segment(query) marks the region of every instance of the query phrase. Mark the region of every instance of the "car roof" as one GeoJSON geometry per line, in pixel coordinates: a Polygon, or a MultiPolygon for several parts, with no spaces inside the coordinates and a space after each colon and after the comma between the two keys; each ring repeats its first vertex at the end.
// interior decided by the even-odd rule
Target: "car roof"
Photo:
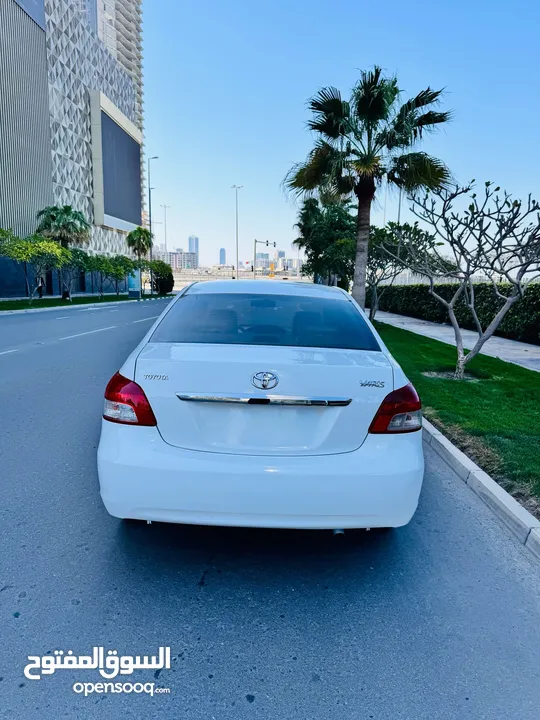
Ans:
{"type": "Polygon", "coordinates": [[[339,288],[317,284],[301,282],[262,280],[234,280],[220,280],[201,282],[197,282],[188,287],[185,294],[254,294],[277,295],[287,295],[317,297],[321,297],[337,299],[341,298],[346,299],[346,295],[339,288]]]}

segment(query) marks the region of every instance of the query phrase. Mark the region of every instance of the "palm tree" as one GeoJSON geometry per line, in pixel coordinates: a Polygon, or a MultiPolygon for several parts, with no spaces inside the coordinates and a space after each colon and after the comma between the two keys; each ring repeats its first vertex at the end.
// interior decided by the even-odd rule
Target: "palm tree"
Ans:
{"type": "MultiPolygon", "coordinates": [[[[90,225],[81,211],[76,210],[71,206],[48,206],[37,213],[38,226],[35,234],[57,241],[61,247],[68,249],[71,244],[80,245],[87,243],[90,238],[90,225]]],[[[65,274],[61,268],[58,272],[61,289],[63,287],[62,298],[71,300],[71,280],[66,284],[65,279],[65,274]]]]}
{"type": "Polygon", "coordinates": [[[307,198],[303,203],[298,215],[298,221],[294,227],[298,229],[300,233],[299,237],[293,241],[293,244],[302,249],[308,247],[316,224],[321,219],[321,210],[318,199],[314,198],[307,198]]]}
{"type": "Polygon", "coordinates": [[[361,306],[365,307],[365,286],[371,207],[377,189],[384,179],[404,192],[442,187],[450,181],[450,172],[443,162],[424,153],[412,150],[424,133],[450,120],[450,113],[428,109],[438,102],[442,91],[435,91],[428,88],[403,104],[398,103],[400,92],[396,77],[384,77],[380,68],[375,66],[373,70],[363,72],[348,101],[343,100],[339,91],[332,87],[322,88],[308,103],[314,117],[307,126],[319,136],[305,162],[295,165],[285,178],[285,186],[295,193],[339,198],[355,196],[358,208],[356,226],[356,248],[353,296],[361,306]]]}
{"type": "Polygon", "coordinates": [[[90,225],[82,213],[71,206],[49,206],[37,213],[37,219],[39,222],[36,232],[41,235],[59,242],[62,247],[67,248],[72,244],[80,245],[89,241],[90,233],[90,225]]]}
{"type": "Polygon", "coordinates": [[[149,230],[140,226],[128,233],[126,240],[127,245],[135,254],[139,260],[144,256],[146,256],[153,244],[152,236],[149,230]]]}

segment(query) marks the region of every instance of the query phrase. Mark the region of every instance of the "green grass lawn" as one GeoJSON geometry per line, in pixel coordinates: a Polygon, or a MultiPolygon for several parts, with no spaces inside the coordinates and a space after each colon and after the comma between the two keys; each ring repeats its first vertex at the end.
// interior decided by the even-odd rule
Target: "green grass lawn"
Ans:
{"type": "MultiPolygon", "coordinates": [[[[104,295],[101,299],[98,295],[90,296],[73,296],[71,302],[57,298],[35,298],[31,304],[28,300],[0,300],[0,311],[8,310],[35,309],[50,307],[86,304],[92,303],[126,301],[129,299],[128,295],[120,295],[113,294],[109,295],[104,295]]],[[[157,295],[145,295],[144,298],[157,297],[157,295]]]]}
{"type": "Polygon", "coordinates": [[[425,376],[424,372],[444,372],[454,369],[456,354],[455,348],[445,343],[382,323],[376,323],[377,329],[390,350],[420,394],[425,416],[432,422],[487,472],[493,475],[507,490],[520,499],[532,510],[540,510],[540,403],[540,374],[488,356],[478,356],[467,366],[473,381],[459,381],[451,379],[425,376]]]}

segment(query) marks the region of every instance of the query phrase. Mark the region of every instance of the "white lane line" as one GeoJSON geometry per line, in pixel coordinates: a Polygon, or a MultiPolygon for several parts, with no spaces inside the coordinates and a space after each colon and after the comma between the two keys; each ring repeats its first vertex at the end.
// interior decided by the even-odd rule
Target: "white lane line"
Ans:
{"type": "Polygon", "coordinates": [[[110,310],[111,313],[115,313],[120,311],[119,310],[110,310]]]}
{"type": "Polygon", "coordinates": [[[103,328],[102,328],[95,330],[76,334],[60,338],[60,340],[65,340],[96,333],[116,328],[118,326],[111,326],[103,328]]]}
{"type": "Polygon", "coordinates": [[[4,355],[17,352],[19,350],[15,349],[11,349],[13,350],[9,350],[0,352],[0,355],[4,355]]]}
{"type": "Polygon", "coordinates": [[[132,322],[133,324],[143,322],[150,320],[156,319],[160,316],[153,316],[151,317],[145,318],[133,321],[132,322]]]}
{"type": "Polygon", "coordinates": [[[70,316],[61,316],[59,317],[54,318],[58,320],[65,319],[69,319],[70,316]]]}

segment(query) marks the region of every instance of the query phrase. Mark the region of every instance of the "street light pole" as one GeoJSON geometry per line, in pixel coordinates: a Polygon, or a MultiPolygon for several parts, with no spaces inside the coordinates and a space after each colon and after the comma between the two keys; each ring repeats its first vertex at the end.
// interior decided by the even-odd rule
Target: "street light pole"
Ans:
{"type": "MultiPolygon", "coordinates": [[[[148,158],[148,187],[149,209],[149,229],[151,242],[150,249],[150,262],[152,262],[153,255],[152,248],[153,243],[152,222],[152,196],[151,175],[151,161],[159,158],[156,156],[152,157],[148,158]]],[[[153,291],[153,275],[151,267],[150,269],[151,289],[151,295],[153,291]]]]}
{"type": "Polygon", "coordinates": [[[172,207],[165,204],[161,205],[164,211],[164,234],[165,246],[165,250],[166,254],[168,252],[167,243],[167,209],[171,209],[169,208],[172,207]]]}
{"type": "Polygon", "coordinates": [[[234,185],[230,188],[235,189],[236,203],[236,278],[239,279],[239,241],[238,218],[238,190],[242,188],[243,186],[234,185]]]}

